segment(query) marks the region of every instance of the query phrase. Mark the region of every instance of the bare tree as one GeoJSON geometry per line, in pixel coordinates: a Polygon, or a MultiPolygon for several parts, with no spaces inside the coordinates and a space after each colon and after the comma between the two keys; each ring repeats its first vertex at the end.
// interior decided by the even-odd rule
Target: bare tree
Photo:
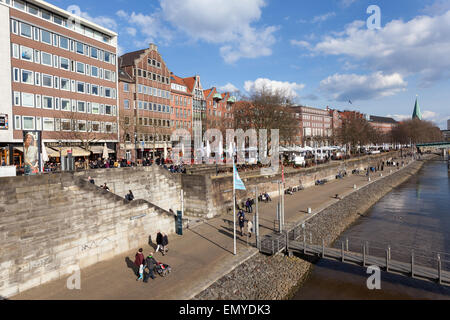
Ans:
{"type": "Polygon", "coordinates": [[[252,129],[265,129],[269,130],[274,129],[279,129],[280,140],[290,144],[295,141],[299,126],[299,121],[295,118],[295,114],[292,110],[291,97],[281,90],[274,91],[264,88],[251,94],[251,95],[236,103],[234,110],[234,117],[235,127],[245,130],[252,129]]]}

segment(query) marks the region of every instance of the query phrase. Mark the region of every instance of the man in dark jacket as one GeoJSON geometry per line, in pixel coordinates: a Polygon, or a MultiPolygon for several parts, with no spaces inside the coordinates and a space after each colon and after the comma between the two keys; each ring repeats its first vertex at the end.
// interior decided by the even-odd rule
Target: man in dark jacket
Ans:
{"type": "Polygon", "coordinates": [[[156,242],[157,246],[156,251],[157,252],[161,249],[163,248],[162,241],[163,243],[163,237],[162,233],[158,230],[158,232],[156,238],[156,242]]]}
{"type": "Polygon", "coordinates": [[[168,251],[168,247],[167,247],[169,242],[168,241],[168,237],[166,233],[163,234],[162,243],[162,255],[164,256],[167,251],[168,251]]]}
{"type": "Polygon", "coordinates": [[[134,196],[131,190],[129,190],[129,192],[125,197],[126,200],[130,201],[134,200],[134,196]]]}
{"type": "Polygon", "coordinates": [[[155,278],[153,271],[157,263],[153,256],[153,253],[149,253],[151,254],[145,259],[145,269],[146,267],[149,271],[149,273],[144,275],[144,282],[148,282],[148,278],[151,277],[152,279],[156,279],[155,278]]]}

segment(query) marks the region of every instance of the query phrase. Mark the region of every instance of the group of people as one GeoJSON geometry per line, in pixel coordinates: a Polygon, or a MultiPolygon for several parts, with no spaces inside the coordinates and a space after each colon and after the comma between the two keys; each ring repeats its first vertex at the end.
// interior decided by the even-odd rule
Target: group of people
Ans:
{"type": "MultiPolygon", "coordinates": [[[[143,250],[141,247],[136,254],[134,263],[136,275],[138,276],[137,281],[143,280],[143,282],[147,283],[149,278],[155,279],[154,270],[159,264],[154,257],[154,253],[152,251],[147,257],[143,254],[143,250]],[[148,272],[144,271],[148,268],[148,272]]],[[[157,245],[156,252],[160,251],[164,257],[168,250],[168,237],[166,233],[161,233],[159,229],[156,237],[156,241],[157,245]]]]}
{"type": "Polygon", "coordinates": [[[267,192],[263,192],[263,193],[259,195],[258,199],[259,201],[268,203],[269,201],[271,202],[272,200],[268,193],[267,192]]]}

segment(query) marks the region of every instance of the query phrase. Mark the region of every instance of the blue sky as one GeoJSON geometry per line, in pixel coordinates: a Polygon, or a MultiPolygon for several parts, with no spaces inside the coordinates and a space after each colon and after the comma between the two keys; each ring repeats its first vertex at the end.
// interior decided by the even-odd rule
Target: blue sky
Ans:
{"type": "Polygon", "coordinates": [[[245,94],[262,87],[285,90],[301,104],[322,108],[329,106],[333,108],[356,110],[366,113],[403,119],[412,115],[415,97],[419,95],[420,105],[426,119],[434,121],[443,128],[450,116],[450,0],[397,0],[393,1],[359,0],[166,0],[121,0],[97,1],[49,0],[54,4],[65,9],[79,8],[81,15],[118,32],[120,51],[124,53],[144,48],[151,42],[156,43],[171,71],[180,76],[200,75],[205,89],[214,86],[224,89],[236,89],[245,94]],[[381,11],[381,29],[369,31],[366,22],[370,15],[366,12],[369,5],[378,5],[381,11]]]}

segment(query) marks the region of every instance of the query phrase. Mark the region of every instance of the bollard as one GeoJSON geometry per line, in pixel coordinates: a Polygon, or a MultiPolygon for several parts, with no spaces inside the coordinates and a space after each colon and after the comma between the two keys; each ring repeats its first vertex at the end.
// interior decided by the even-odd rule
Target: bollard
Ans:
{"type": "Polygon", "coordinates": [[[344,251],[344,242],[341,242],[341,250],[342,258],[342,262],[345,262],[344,251]]]}
{"type": "Polygon", "coordinates": [[[353,189],[356,189],[357,188],[356,184],[354,184],[353,189]]]}
{"type": "Polygon", "coordinates": [[[389,251],[387,248],[386,253],[386,271],[389,272],[389,251]]]}
{"type": "Polygon", "coordinates": [[[383,174],[381,172],[380,177],[383,177],[383,174]]]}
{"type": "Polygon", "coordinates": [[[308,208],[307,210],[308,214],[312,214],[312,208],[308,208]]]}
{"type": "Polygon", "coordinates": [[[369,182],[371,182],[371,178],[369,176],[368,181],[369,182]]]}
{"type": "Polygon", "coordinates": [[[307,251],[306,248],[306,235],[304,232],[303,246],[304,244],[304,254],[305,256],[307,251]]]}
{"type": "Polygon", "coordinates": [[[323,238],[322,243],[322,258],[325,258],[325,242],[323,238]]]}
{"type": "Polygon", "coordinates": [[[438,281],[441,286],[442,283],[442,268],[440,254],[437,255],[438,265],[438,281]]]}
{"type": "Polygon", "coordinates": [[[367,266],[366,265],[366,249],[365,245],[362,246],[363,248],[362,247],[363,251],[363,267],[367,266]]]}

